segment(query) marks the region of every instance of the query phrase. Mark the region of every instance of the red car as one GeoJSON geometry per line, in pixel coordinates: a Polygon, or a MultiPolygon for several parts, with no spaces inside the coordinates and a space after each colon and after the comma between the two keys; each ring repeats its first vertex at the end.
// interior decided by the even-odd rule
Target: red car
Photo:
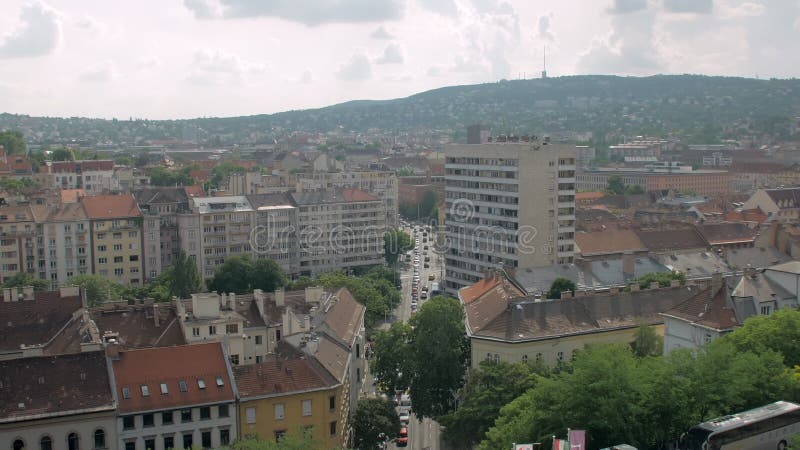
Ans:
{"type": "Polygon", "coordinates": [[[408,431],[406,427],[401,427],[400,432],[397,439],[396,438],[396,443],[397,447],[406,447],[408,444],[408,431]]]}

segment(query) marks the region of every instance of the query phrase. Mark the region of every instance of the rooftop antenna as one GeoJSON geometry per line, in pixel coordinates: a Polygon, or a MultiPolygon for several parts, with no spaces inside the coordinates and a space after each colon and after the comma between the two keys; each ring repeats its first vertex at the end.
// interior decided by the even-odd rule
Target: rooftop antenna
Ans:
{"type": "Polygon", "coordinates": [[[546,79],[547,77],[546,64],[546,46],[545,44],[543,51],[543,69],[541,73],[541,77],[542,79],[546,79]]]}

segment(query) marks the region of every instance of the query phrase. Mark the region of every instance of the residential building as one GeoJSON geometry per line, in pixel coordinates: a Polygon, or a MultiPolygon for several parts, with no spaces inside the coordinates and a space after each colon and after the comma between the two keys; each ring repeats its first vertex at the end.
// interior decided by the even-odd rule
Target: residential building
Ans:
{"type": "Polygon", "coordinates": [[[16,450],[21,449],[62,449],[69,450],[117,448],[116,403],[111,385],[105,355],[101,350],[91,352],[22,358],[0,362],[0,448],[16,450]]]}
{"type": "Polygon", "coordinates": [[[118,344],[110,340],[105,347],[110,361],[113,384],[118,404],[118,416],[115,426],[117,439],[114,445],[121,450],[187,448],[194,446],[205,448],[217,448],[230,443],[238,436],[235,389],[230,365],[221,344],[217,342],[178,346],[132,350],[120,350],[118,344]]]}
{"type": "MultiPolygon", "coordinates": [[[[136,190],[134,195],[142,213],[143,221],[143,237],[144,279],[148,281],[154,279],[160,275],[163,270],[171,266],[181,249],[179,237],[178,215],[191,213],[189,206],[189,198],[184,188],[180,187],[155,187],[136,190]]],[[[194,250],[196,255],[197,249],[196,244],[194,250]]]]}
{"type": "MultiPolygon", "coordinates": [[[[198,270],[204,279],[213,277],[216,267],[223,264],[229,256],[251,255],[250,233],[254,224],[253,209],[248,200],[245,196],[224,196],[222,197],[192,197],[190,205],[193,212],[199,216],[199,228],[195,230],[200,251],[193,252],[187,248],[187,254],[198,254],[198,270]]],[[[190,246],[193,240],[189,240],[186,245],[190,246]]],[[[191,235],[191,227],[187,232],[191,235]]]]}
{"type": "Polygon", "coordinates": [[[663,151],[669,148],[670,142],[665,140],[655,139],[636,139],[627,143],[609,146],[607,154],[609,159],[622,159],[626,157],[653,157],[660,158],[663,151]]]}
{"type": "Polygon", "coordinates": [[[263,440],[278,440],[287,433],[301,430],[317,442],[320,449],[344,448],[346,444],[342,430],[347,423],[347,417],[342,416],[342,411],[347,411],[342,392],[342,384],[335,378],[313,357],[301,357],[300,353],[287,360],[274,358],[258,364],[233,367],[239,398],[238,418],[241,438],[256,437],[263,440]]]}
{"type": "Polygon", "coordinates": [[[336,270],[349,270],[355,267],[382,264],[384,260],[384,234],[387,228],[385,206],[384,202],[369,193],[356,189],[331,189],[322,191],[292,192],[291,196],[298,209],[299,241],[299,275],[309,275],[336,270]]]}
{"type": "Polygon", "coordinates": [[[44,261],[44,249],[42,243],[37,241],[35,219],[30,206],[9,206],[0,208],[0,283],[20,272],[25,272],[36,275],[39,261],[44,261]]]}
{"type": "Polygon", "coordinates": [[[103,195],[82,197],[81,202],[91,225],[92,272],[96,274],[123,285],[140,285],[143,279],[142,250],[142,214],[136,201],[132,194],[124,195],[103,195]]]}
{"type": "Polygon", "coordinates": [[[119,180],[114,174],[114,160],[79,160],[77,161],[49,161],[45,163],[43,170],[49,186],[65,189],[83,189],[90,195],[111,193],[120,191],[119,180]]]}
{"type": "Polygon", "coordinates": [[[21,179],[29,179],[33,177],[33,172],[31,163],[28,160],[26,155],[20,154],[8,155],[5,151],[4,147],[0,145],[0,177],[20,180],[21,179]]]}
{"type": "Polygon", "coordinates": [[[491,131],[488,127],[480,124],[474,124],[467,127],[467,144],[474,145],[479,144],[483,144],[487,143],[490,135],[491,131]]]}
{"type": "Polygon", "coordinates": [[[533,140],[512,142],[503,137],[498,137],[497,141],[480,145],[449,145],[446,151],[445,225],[448,248],[446,256],[445,292],[454,296],[459,289],[479,280],[484,270],[502,265],[511,268],[528,268],[572,263],[574,254],[575,210],[575,147],[533,140]]]}
{"type": "Polygon", "coordinates": [[[776,189],[759,189],[746,201],[742,207],[744,209],[753,209],[758,208],[769,216],[771,220],[782,222],[794,222],[800,219],[800,188],[778,188],[776,189]]]}
{"type": "Polygon", "coordinates": [[[290,196],[286,194],[254,194],[246,196],[254,211],[255,226],[251,234],[251,244],[252,250],[257,258],[268,258],[274,260],[288,274],[294,274],[299,271],[298,208],[294,205],[290,196]]]}
{"type": "Polygon", "coordinates": [[[606,190],[610,177],[620,177],[625,185],[640,186],[647,192],[672,190],[678,192],[691,192],[704,196],[729,195],[732,177],[729,172],[718,170],[692,170],[688,170],[674,171],[667,169],[662,170],[631,168],[604,168],[586,169],[577,175],[577,186],[580,191],[591,191],[606,190]]]}
{"type": "Polygon", "coordinates": [[[301,193],[308,191],[329,190],[362,190],[380,199],[384,205],[386,226],[393,227],[397,225],[398,211],[398,179],[394,172],[386,171],[371,171],[350,170],[346,171],[315,171],[311,173],[304,173],[298,175],[296,192],[301,193]]]}
{"type": "Polygon", "coordinates": [[[35,248],[38,256],[36,266],[36,276],[50,281],[53,290],[67,282],[73,276],[92,273],[93,249],[91,241],[91,223],[82,205],[78,203],[66,203],[53,207],[40,205],[32,206],[31,210],[35,219],[37,232],[35,248]]]}
{"type": "Polygon", "coordinates": [[[178,319],[175,306],[165,303],[156,303],[151,300],[146,300],[129,305],[125,302],[108,302],[89,310],[89,315],[98,330],[102,330],[101,342],[106,341],[113,338],[120,347],[127,350],[156,347],[166,347],[186,344],[181,323],[178,319]]]}
{"type": "Polygon", "coordinates": [[[701,288],[693,285],[681,286],[676,283],[669,288],[658,288],[658,282],[646,290],[640,290],[638,284],[632,284],[628,293],[615,288],[591,295],[577,290],[575,298],[566,291],[559,300],[543,300],[534,296],[520,296],[521,291],[513,280],[495,273],[472,287],[462,288],[457,296],[465,308],[465,327],[471,346],[471,366],[476,369],[483,360],[511,362],[528,361],[553,365],[570,360],[588,344],[628,344],[633,341],[636,329],[643,324],[653,327],[661,334],[664,320],[659,314],[672,308],[698,293],[701,288]]]}

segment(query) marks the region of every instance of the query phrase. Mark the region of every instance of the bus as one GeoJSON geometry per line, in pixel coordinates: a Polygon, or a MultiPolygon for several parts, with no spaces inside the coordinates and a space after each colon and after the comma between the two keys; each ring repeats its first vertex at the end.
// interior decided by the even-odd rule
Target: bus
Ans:
{"type": "Polygon", "coordinates": [[[430,293],[431,297],[441,294],[439,283],[435,282],[434,282],[432,283],[431,284],[430,293]]]}
{"type": "Polygon", "coordinates": [[[760,450],[783,450],[787,448],[790,436],[800,432],[800,405],[783,401],[779,401],[771,404],[747,411],[721,417],[702,423],[693,427],[681,437],[679,448],[683,450],[731,450],[735,449],[760,450]]]}

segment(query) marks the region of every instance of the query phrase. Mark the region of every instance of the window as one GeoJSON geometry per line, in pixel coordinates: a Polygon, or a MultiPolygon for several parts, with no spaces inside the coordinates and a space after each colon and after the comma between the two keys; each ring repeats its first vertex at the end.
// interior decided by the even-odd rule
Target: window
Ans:
{"type": "Polygon", "coordinates": [[[124,416],[123,419],[123,430],[131,430],[135,428],[135,420],[134,416],[124,416]]]}
{"type": "Polygon", "coordinates": [[[249,424],[255,424],[256,422],[256,408],[254,407],[250,407],[246,408],[246,423],[249,424]]]}
{"type": "MultiPolygon", "coordinates": [[[[121,251],[122,249],[122,245],[120,244],[114,244],[113,246],[113,250],[116,251],[121,251]]],[[[115,257],[115,262],[122,262],[122,258],[121,256],[119,257],[115,257]]]]}
{"type": "Polygon", "coordinates": [[[148,397],[149,395],[149,389],[148,385],[141,385],[141,392],[143,397],[148,397]]]}
{"type": "Polygon", "coordinates": [[[564,359],[564,353],[560,351],[560,352],[557,353],[557,357],[558,361],[563,361],[564,359]]]}
{"type": "Polygon", "coordinates": [[[75,433],[73,432],[68,435],[67,440],[68,446],[68,450],[79,450],[79,436],[75,433]]]}
{"type": "Polygon", "coordinates": [[[164,450],[167,450],[174,449],[175,444],[174,443],[174,437],[172,436],[164,436],[163,438],[163,442],[164,450]]]}
{"type": "Polygon", "coordinates": [[[329,396],[329,409],[330,411],[334,411],[336,408],[336,397],[334,394],[333,396],[329,396]]]}
{"type": "Polygon", "coordinates": [[[226,325],[226,334],[234,334],[238,333],[238,324],[230,324],[226,325]]]}
{"type": "Polygon", "coordinates": [[[211,442],[211,431],[203,431],[201,434],[201,443],[203,448],[206,449],[210,449],[212,445],[211,442]]]}
{"type": "Polygon", "coordinates": [[[147,428],[152,427],[154,427],[155,423],[154,422],[154,414],[150,413],[151,414],[146,414],[142,415],[142,417],[143,427],[147,428]]]}
{"type": "Polygon", "coordinates": [[[276,430],[274,433],[276,442],[280,442],[284,437],[286,433],[286,430],[276,430]]]}
{"type": "Polygon", "coordinates": [[[120,268],[116,268],[115,270],[114,268],[114,273],[116,276],[120,276],[124,274],[124,269],[120,268]]]}
{"type": "Polygon", "coordinates": [[[173,413],[172,411],[168,411],[166,412],[162,412],[162,425],[168,425],[173,424],[173,413]]]}
{"type": "Polygon", "coordinates": [[[40,450],[53,450],[52,442],[52,438],[48,436],[43,436],[40,440],[40,450]]]}
{"type": "Polygon", "coordinates": [[[237,354],[233,354],[235,355],[231,355],[230,358],[232,364],[237,365],[239,364],[239,355],[237,354]]]}
{"type": "Polygon", "coordinates": [[[282,404],[275,404],[274,407],[274,416],[275,420],[282,420],[285,418],[285,414],[284,405],[282,404]]]}
{"type": "Polygon", "coordinates": [[[200,328],[198,327],[193,327],[192,330],[192,334],[195,338],[196,337],[200,336],[200,328]]]}
{"type": "Polygon", "coordinates": [[[105,250],[106,252],[107,247],[105,245],[102,245],[98,246],[98,251],[104,252],[105,250]]]}
{"type": "Polygon", "coordinates": [[[216,378],[216,385],[221,388],[222,387],[224,386],[224,379],[223,381],[222,377],[219,376],[217,377],[216,378]]]}
{"type": "Polygon", "coordinates": [[[181,410],[181,422],[184,423],[191,422],[192,420],[192,410],[190,409],[183,409],[185,410],[181,410]]]}
{"type": "Polygon", "coordinates": [[[770,305],[762,305],[760,309],[761,313],[761,315],[770,315],[771,311],[771,309],[770,305]]]}
{"type": "Polygon", "coordinates": [[[218,416],[221,417],[229,417],[229,406],[227,405],[219,405],[218,408],[218,416]]]}
{"type": "Polygon", "coordinates": [[[122,390],[122,394],[124,399],[130,399],[130,392],[129,388],[125,387],[123,387],[122,390]]]}
{"type": "Polygon", "coordinates": [[[101,264],[106,264],[108,260],[104,257],[100,257],[98,260],[98,263],[101,264]]]}
{"type": "Polygon", "coordinates": [[[219,431],[220,441],[220,445],[228,445],[230,442],[230,430],[228,429],[220,429],[219,431]]]}
{"type": "Polygon", "coordinates": [[[160,390],[162,394],[168,394],[168,385],[165,383],[161,383],[160,386],[160,390]]]}
{"type": "Polygon", "coordinates": [[[20,439],[16,439],[15,441],[14,439],[12,446],[12,450],[24,450],[25,448],[25,443],[20,439]]]}
{"type": "Polygon", "coordinates": [[[155,438],[148,438],[146,439],[145,440],[145,450],[155,450],[155,438]]]}
{"type": "Polygon", "coordinates": [[[262,345],[263,343],[263,336],[259,335],[258,335],[256,336],[255,337],[255,345],[262,345]]]}
{"type": "Polygon", "coordinates": [[[542,353],[537,353],[536,356],[536,362],[541,362],[543,358],[543,357],[542,353]]]}
{"type": "Polygon", "coordinates": [[[179,388],[180,392],[187,392],[187,385],[185,381],[184,380],[180,380],[179,383],[179,388]]]}
{"type": "Polygon", "coordinates": [[[131,262],[135,262],[139,260],[139,256],[137,255],[130,255],[129,257],[129,261],[131,262]]]}
{"type": "Polygon", "coordinates": [[[205,407],[201,407],[200,410],[200,420],[209,420],[211,417],[211,408],[207,406],[205,407]]]}
{"type": "Polygon", "coordinates": [[[335,436],[336,434],[337,422],[335,421],[333,421],[329,423],[329,433],[331,436],[335,436]]]}
{"type": "Polygon", "coordinates": [[[212,336],[216,334],[216,326],[212,325],[211,324],[208,328],[209,335],[213,335],[212,336]]]}
{"type": "Polygon", "coordinates": [[[135,441],[128,441],[126,442],[125,443],[125,450],[134,450],[136,449],[136,445],[135,441]]]}
{"type": "Polygon", "coordinates": [[[183,447],[184,449],[188,449],[192,447],[193,445],[193,434],[191,433],[185,433],[187,434],[183,434],[182,438],[183,442],[183,447]]]}
{"type": "Polygon", "coordinates": [[[206,385],[204,379],[200,378],[197,380],[198,388],[202,390],[206,388],[206,385]]]}
{"type": "Polygon", "coordinates": [[[312,414],[312,400],[308,399],[306,400],[302,400],[302,416],[311,416],[312,414]]]}

